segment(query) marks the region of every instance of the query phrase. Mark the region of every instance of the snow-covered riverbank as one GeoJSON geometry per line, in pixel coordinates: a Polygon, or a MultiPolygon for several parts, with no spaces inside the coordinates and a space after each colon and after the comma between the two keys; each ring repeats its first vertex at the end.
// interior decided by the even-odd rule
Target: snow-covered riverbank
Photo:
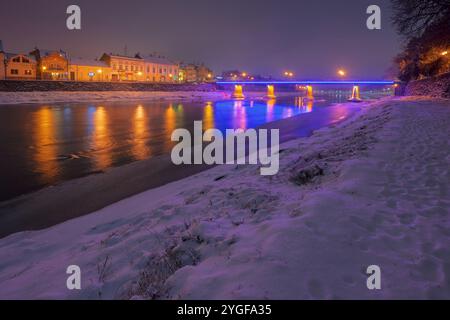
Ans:
{"type": "Polygon", "coordinates": [[[68,103],[73,102],[90,102],[123,101],[137,100],[146,101],[152,101],[172,99],[183,100],[189,100],[208,99],[213,100],[229,98],[229,94],[222,92],[215,91],[211,92],[191,91],[175,91],[171,92],[145,91],[82,91],[78,92],[62,91],[53,91],[49,92],[0,92],[0,105],[34,103],[57,103],[64,102],[68,103]]]}
{"type": "MultiPolygon", "coordinates": [[[[193,100],[213,101],[225,99],[230,99],[232,93],[223,91],[156,91],[82,91],[78,92],[62,91],[53,91],[49,92],[0,92],[0,105],[9,105],[31,103],[49,104],[58,103],[104,102],[121,101],[149,101],[182,100],[195,101],[193,100]]],[[[263,98],[266,92],[247,92],[245,96],[255,98],[263,98]]],[[[276,94],[279,96],[296,94],[296,92],[281,92],[276,94]]]]}
{"type": "Polygon", "coordinates": [[[107,298],[233,299],[384,298],[450,298],[450,212],[450,140],[450,101],[404,98],[387,99],[368,105],[356,116],[333,127],[319,130],[312,137],[293,140],[282,145],[280,156],[280,173],[274,177],[260,176],[257,166],[220,166],[182,180],[131,197],[96,212],[41,231],[18,233],[0,240],[0,298],[107,298]],[[382,290],[367,290],[365,268],[372,264],[380,265],[382,274],[382,290]],[[80,266],[82,273],[82,290],[66,290],[66,267],[74,264],[80,266]]]}

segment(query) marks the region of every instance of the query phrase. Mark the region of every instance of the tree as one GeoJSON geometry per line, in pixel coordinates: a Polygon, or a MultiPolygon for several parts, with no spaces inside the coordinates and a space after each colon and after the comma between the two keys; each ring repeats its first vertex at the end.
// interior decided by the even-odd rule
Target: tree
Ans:
{"type": "Polygon", "coordinates": [[[403,52],[398,55],[394,60],[399,70],[398,76],[401,81],[408,81],[433,76],[450,70],[449,59],[441,54],[450,48],[450,5],[449,0],[391,0],[393,4],[394,12],[393,20],[399,32],[407,37],[407,42],[403,52]]]}
{"type": "Polygon", "coordinates": [[[450,7],[449,0],[391,0],[394,13],[392,20],[394,24],[398,29],[399,33],[408,37],[413,36],[419,36],[429,27],[433,25],[438,24],[446,20],[450,20],[450,7]]]}

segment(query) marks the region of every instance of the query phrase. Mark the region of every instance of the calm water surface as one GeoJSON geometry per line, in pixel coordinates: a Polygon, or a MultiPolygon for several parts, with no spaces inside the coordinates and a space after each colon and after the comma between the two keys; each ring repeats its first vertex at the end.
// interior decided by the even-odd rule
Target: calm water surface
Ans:
{"type": "Polygon", "coordinates": [[[0,187],[0,201],[8,199],[53,184],[135,161],[145,159],[170,152],[174,144],[170,139],[172,131],[177,128],[192,129],[194,120],[203,120],[204,129],[217,128],[224,132],[227,128],[253,128],[269,122],[302,114],[310,116],[304,118],[304,123],[293,134],[297,136],[305,136],[313,130],[330,124],[346,117],[349,113],[351,105],[333,105],[333,103],[343,101],[345,97],[333,94],[322,97],[326,100],[308,102],[299,97],[288,97],[272,100],[201,102],[122,102],[39,105],[35,104],[0,106],[0,142],[1,158],[0,175],[2,179],[0,187]]]}

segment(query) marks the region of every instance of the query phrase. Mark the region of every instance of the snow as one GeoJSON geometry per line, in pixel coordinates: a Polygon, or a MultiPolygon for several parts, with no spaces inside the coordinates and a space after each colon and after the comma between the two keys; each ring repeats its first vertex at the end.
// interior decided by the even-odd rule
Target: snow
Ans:
{"type": "Polygon", "coordinates": [[[33,92],[0,92],[0,105],[8,105],[30,103],[44,103],[46,104],[64,102],[69,103],[73,102],[77,103],[84,102],[128,101],[137,100],[153,101],[172,99],[186,100],[209,99],[213,100],[229,98],[229,93],[215,91],[211,92],[179,91],[168,92],[164,91],[72,91],[53,91],[49,92],[39,91],[33,92]]]}
{"type": "Polygon", "coordinates": [[[130,299],[151,298],[172,299],[307,299],[450,298],[450,193],[449,189],[450,173],[450,101],[424,98],[390,98],[363,105],[363,110],[350,119],[336,125],[316,131],[311,137],[291,140],[280,147],[280,172],[274,176],[260,176],[258,167],[253,165],[223,165],[179,181],[131,197],[91,214],[39,231],[17,233],[0,240],[0,298],[38,299],[69,299],[73,298],[130,299]],[[66,267],[72,264],[80,265],[82,273],[82,290],[66,290],[66,267]],[[374,264],[381,267],[381,290],[367,290],[365,268],[374,264]]]}
{"type": "MultiPolygon", "coordinates": [[[[224,99],[230,99],[231,93],[222,91],[72,91],[53,91],[49,92],[41,91],[35,91],[33,92],[0,92],[0,105],[9,105],[31,103],[49,104],[54,103],[73,103],[92,102],[133,101],[133,100],[146,101],[185,100],[210,100],[212,101],[224,99]]],[[[263,98],[266,92],[246,92],[246,97],[263,98]]],[[[279,92],[277,96],[290,95],[296,94],[291,92],[279,92]]]]}

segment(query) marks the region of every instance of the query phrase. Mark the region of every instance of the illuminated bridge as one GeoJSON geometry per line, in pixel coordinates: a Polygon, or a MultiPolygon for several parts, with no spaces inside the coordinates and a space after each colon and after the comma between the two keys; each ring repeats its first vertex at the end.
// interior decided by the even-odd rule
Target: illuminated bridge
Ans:
{"type": "Polygon", "coordinates": [[[380,85],[385,86],[387,85],[398,86],[394,81],[364,81],[356,80],[316,81],[281,81],[275,80],[273,81],[219,81],[215,83],[218,85],[234,85],[233,99],[244,99],[243,86],[246,85],[263,85],[267,86],[267,98],[271,99],[275,98],[275,85],[290,85],[305,86],[308,99],[313,99],[313,89],[312,85],[353,85],[352,95],[349,99],[349,101],[357,102],[361,101],[359,91],[359,87],[362,85],[371,85],[369,86],[380,85]]]}

